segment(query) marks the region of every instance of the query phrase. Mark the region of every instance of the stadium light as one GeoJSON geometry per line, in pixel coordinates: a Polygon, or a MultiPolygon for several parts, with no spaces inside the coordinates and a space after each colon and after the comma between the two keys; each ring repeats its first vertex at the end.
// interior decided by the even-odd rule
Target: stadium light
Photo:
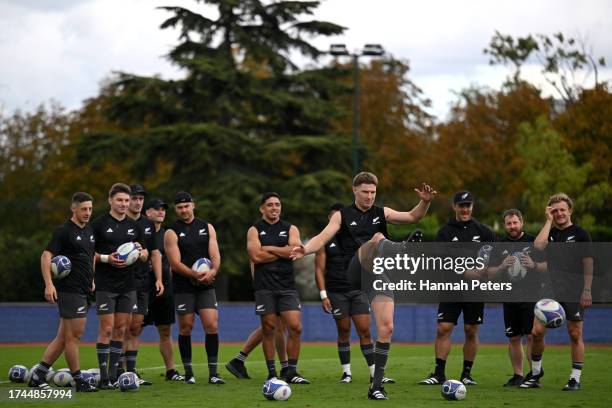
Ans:
{"type": "Polygon", "coordinates": [[[353,66],[353,128],[352,155],[352,166],[354,175],[359,172],[360,164],[359,155],[360,133],[360,75],[359,58],[363,56],[374,57],[379,57],[384,55],[384,48],[379,44],[366,44],[361,51],[357,51],[353,53],[349,52],[345,44],[331,44],[329,54],[333,56],[349,56],[352,58],[353,66]]]}

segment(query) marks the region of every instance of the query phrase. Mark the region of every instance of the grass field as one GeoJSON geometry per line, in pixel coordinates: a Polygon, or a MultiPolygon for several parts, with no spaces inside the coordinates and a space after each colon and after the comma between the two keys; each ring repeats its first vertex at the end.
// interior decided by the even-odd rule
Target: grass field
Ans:
{"type": "MultiPolygon", "coordinates": [[[[387,371],[388,376],[395,378],[397,383],[386,387],[391,400],[380,402],[367,400],[368,371],[357,345],[353,345],[352,352],[353,384],[339,384],[337,380],[341,374],[336,349],[331,345],[304,345],[298,370],[313,384],[292,386],[293,395],[288,402],[274,402],[265,400],[261,394],[261,388],[266,372],[260,348],[254,351],[246,363],[252,380],[237,380],[222,367],[238,350],[238,346],[223,346],[220,355],[220,372],[227,384],[220,387],[206,384],[207,374],[203,346],[194,346],[194,369],[198,384],[189,386],[182,383],[165,382],[162,376],[164,370],[156,346],[144,345],[139,353],[138,368],[144,377],[154,382],[153,386],[140,388],[137,393],[121,393],[117,391],[108,391],[91,394],[78,394],[73,401],[17,401],[8,399],[8,389],[25,388],[23,384],[8,383],[6,374],[12,365],[21,364],[30,367],[40,360],[43,346],[0,346],[0,370],[3,374],[0,380],[0,406],[30,406],[59,407],[74,406],[92,408],[146,407],[151,408],[208,407],[262,407],[277,404],[289,407],[351,407],[380,404],[391,407],[448,407],[454,404],[464,407],[573,407],[611,407],[612,403],[606,396],[610,389],[609,373],[612,366],[612,347],[587,347],[582,391],[570,393],[559,391],[568,379],[569,369],[569,347],[551,347],[546,350],[543,364],[546,374],[542,381],[542,389],[506,389],[501,386],[511,374],[506,348],[502,346],[482,346],[472,374],[480,385],[469,387],[465,401],[443,401],[438,386],[420,386],[415,384],[432,370],[433,346],[403,345],[392,345],[387,371]]],[[[455,344],[447,365],[447,377],[456,379],[461,369],[461,347],[455,344]]],[[[97,367],[94,346],[82,346],[81,359],[83,368],[97,367]]],[[[55,365],[55,369],[67,366],[61,356],[55,365]]],[[[174,353],[178,361],[178,349],[174,353]]]]}

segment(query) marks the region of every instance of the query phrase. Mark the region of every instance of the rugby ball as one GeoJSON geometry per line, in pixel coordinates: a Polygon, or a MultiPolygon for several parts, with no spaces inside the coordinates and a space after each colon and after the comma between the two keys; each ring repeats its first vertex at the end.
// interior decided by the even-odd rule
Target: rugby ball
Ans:
{"type": "Polygon", "coordinates": [[[117,248],[117,258],[124,261],[126,266],[134,264],[140,255],[140,251],[136,245],[132,242],[128,242],[121,245],[117,248]]]}
{"type": "Polygon", "coordinates": [[[97,387],[98,383],[97,384],[95,374],[92,373],[87,371],[82,371],[81,376],[81,377],[83,380],[85,382],[94,387],[97,387]]]}
{"type": "Polygon", "coordinates": [[[485,244],[479,249],[477,257],[482,259],[485,267],[487,266],[490,260],[490,255],[493,248],[490,244],[485,244]]]}
{"type": "Polygon", "coordinates": [[[65,278],[71,271],[71,261],[65,256],[61,255],[57,255],[51,259],[51,266],[52,278],[57,280],[65,278]]]}
{"type": "Polygon", "coordinates": [[[69,387],[73,386],[73,379],[71,373],[67,371],[63,371],[61,370],[57,372],[56,372],[53,378],[53,382],[56,386],[61,387],[69,387]]]}
{"type": "MultiPolygon", "coordinates": [[[[212,267],[212,262],[207,258],[203,257],[196,260],[192,266],[192,270],[193,270],[199,274],[201,274],[209,271],[212,267]]],[[[192,279],[191,281],[193,285],[198,285],[201,283],[196,279],[192,279]]]]}
{"type": "Polygon", "coordinates": [[[131,372],[125,372],[120,375],[118,379],[118,384],[120,391],[125,392],[129,392],[138,391],[139,387],[138,378],[135,373],[131,372]]]}
{"type": "Polygon", "coordinates": [[[48,370],[46,377],[46,383],[52,383],[53,379],[53,378],[55,374],[56,373],[52,367],[48,370]]]}
{"type": "Polygon", "coordinates": [[[291,395],[291,389],[288,384],[284,381],[280,380],[276,378],[271,378],[273,379],[266,380],[262,388],[262,393],[265,398],[269,400],[277,400],[281,401],[289,399],[291,395]]]}
{"type": "Polygon", "coordinates": [[[441,389],[441,394],[444,399],[449,400],[462,400],[466,397],[467,390],[465,386],[462,382],[456,380],[447,380],[442,384],[441,389]]]}
{"type": "Polygon", "coordinates": [[[39,364],[37,363],[28,370],[24,381],[25,383],[29,383],[30,379],[32,375],[36,370],[39,366],[39,364]]]}
{"type": "Polygon", "coordinates": [[[557,301],[550,299],[542,299],[535,304],[534,311],[534,315],[538,321],[548,328],[557,328],[563,325],[566,321],[566,317],[564,309],[557,301]]]}
{"type": "Polygon", "coordinates": [[[8,373],[8,377],[11,382],[18,383],[24,383],[27,377],[29,378],[28,374],[28,370],[25,366],[21,365],[15,365],[10,368],[8,373]]]}
{"type": "Polygon", "coordinates": [[[516,261],[511,265],[509,266],[508,271],[508,276],[511,281],[517,281],[521,280],[526,276],[527,270],[525,266],[521,262],[521,258],[522,252],[514,252],[511,256],[515,257],[516,261]]]}

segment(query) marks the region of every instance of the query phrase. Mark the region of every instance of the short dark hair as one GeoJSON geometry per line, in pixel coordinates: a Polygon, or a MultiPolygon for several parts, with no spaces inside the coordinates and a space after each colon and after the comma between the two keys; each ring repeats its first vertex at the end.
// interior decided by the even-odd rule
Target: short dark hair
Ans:
{"type": "Polygon", "coordinates": [[[111,186],[111,187],[109,191],[109,198],[113,198],[116,194],[121,193],[125,193],[129,195],[131,195],[131,190],[129,186],[127,184],[123,183],[116,183],[111,186]]]}
{"type": "Polygon", "coordinates": [[[505,222],[506,217],[513,216],[517,216],[521,222],[522,220],[523,222],[523,216],[521,211],[517,209],[509,209],[505,211],[504,211],[502,220],[503,219],[505,222]]]}
{"type": "Polygon", "coordinates": [[[357,187],[361,185],[362,184],[372,184],[377,186],[378,184],[378,178],[373,173],[367,172],[360,172],[354,177],[353,182],[353,187],[357,187]]]}
{"type": "Polygon", "coordinates": [[[333,204],[329,207],[329,211],[339,211],[343,209],[344,207],[344,205],[343,204],[338,202],[333,204]]]}
{"type": "Polygon", "coordinates": [[[89,201],[93,201],[93,197],[89,194],[85,192],[78,192],[74,193],[71,200],[72,204],[78,204],[89,201]]]}
{"type": "Polygon", "coordinates": [[[269,198],[274,197],[278,198],[280,201],[280,196],[278,193],[274,192],[267,192],[263,194],[262,195],[260,203],[262,206],[269,198]]]}

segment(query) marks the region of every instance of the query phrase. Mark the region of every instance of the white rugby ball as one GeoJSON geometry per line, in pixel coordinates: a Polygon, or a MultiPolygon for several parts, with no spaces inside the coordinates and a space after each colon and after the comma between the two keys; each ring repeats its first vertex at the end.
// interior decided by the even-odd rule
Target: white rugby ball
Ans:
{"type": "Polygon", "coordinates": [[[73,379],[71,373],[67,371],[63,371],[61,370],[57,372],[56,372],[53,378],[53,382],[56,386],[61,387],[69,387],[73,386],[73,379]]]}
{"type": "Polygon", "coordinates": [[[117,248],[118,258],[124,261],[126,266],[134,264],[140,255],[140,251],[136,245],[132,242],[128,242],[121,245],[117,248]]]}
{"type": "Polygon", "coordinates": [[[521,256],[522,252],[515,252],[511,255],[516,258],[515,262],[508,268],[508,275],[511,281],[517,281],[521,280],[526,276],[527,270],[525,266],[521,262],[521,256]]]}

